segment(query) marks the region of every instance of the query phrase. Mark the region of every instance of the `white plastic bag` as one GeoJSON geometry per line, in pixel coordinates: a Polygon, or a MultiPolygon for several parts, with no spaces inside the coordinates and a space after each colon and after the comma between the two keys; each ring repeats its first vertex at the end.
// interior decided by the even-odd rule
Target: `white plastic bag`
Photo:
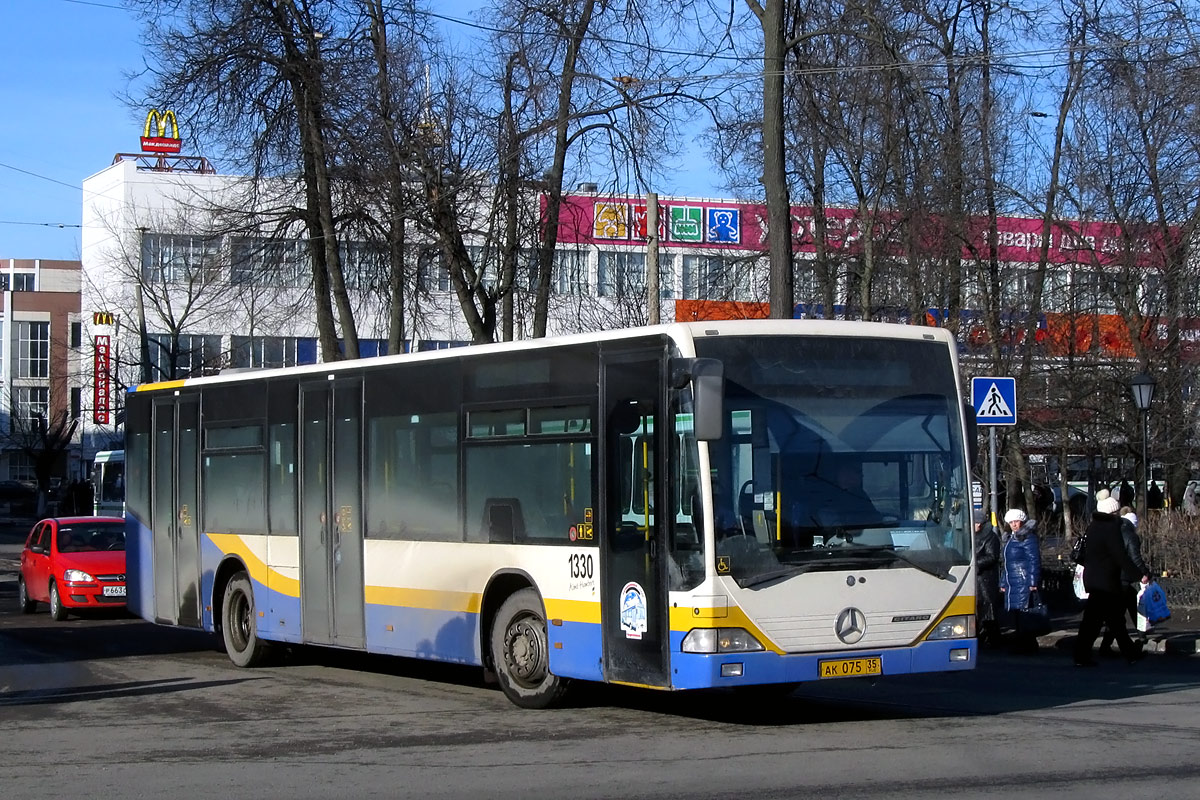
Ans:
{"type": "Polygon", "coordinates": [[[1085,590],[1083,577],[1085,568],[1081,565],[1076,565],[1073,580],[1073,589],[1077,598],[1085,601],[1088,597],[1088,592],[1085,590]]]}

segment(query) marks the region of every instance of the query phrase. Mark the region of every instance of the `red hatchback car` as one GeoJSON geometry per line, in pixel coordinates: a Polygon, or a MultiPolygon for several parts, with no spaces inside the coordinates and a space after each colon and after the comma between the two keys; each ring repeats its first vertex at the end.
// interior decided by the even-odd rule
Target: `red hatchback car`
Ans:
{"type": "Polygon", "coordinates": [[[39,601],[49,603],[52,619],[63,621],[71,610],[95,609],[124,605],[126,601],[126,564],[124,519],[112,517],[67,517],[44,519],[34,525],[22,550],[19,583],[19,602],[22,613],[33,613],[39,601]]]}

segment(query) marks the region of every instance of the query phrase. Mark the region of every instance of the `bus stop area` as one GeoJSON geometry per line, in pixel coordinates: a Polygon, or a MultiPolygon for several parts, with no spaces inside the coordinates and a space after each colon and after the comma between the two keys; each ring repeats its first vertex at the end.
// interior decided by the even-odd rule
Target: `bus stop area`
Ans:
{"type": "MultiPolygon", "coordinates": [[[[1200,654],[1200,608],[1197,603],[1187,601],[1194,593],[1190,587],[1172,585],[1168,579],[1163,582],[1173,614],[1170,619],[1155,626],[1146,636],[1145,650],[1150,653],[1188,655],[1200,654]],[[1186,605],[1176,606],[1180,598],[1186,605]]],[[[1058,576],[1056,570],[1044,573],[1044,589],[1052,617],[1052,631],[1038,639],[1042,654],[1060,652],[1067,658],[1078,627],[1084,605],[1072,595],[1069,575],[1058,576]]],[[[24,539],[36,520],[31,517],[0,517],[0,601],[15,608],[17,592],[17,576],[24,539]]]]}

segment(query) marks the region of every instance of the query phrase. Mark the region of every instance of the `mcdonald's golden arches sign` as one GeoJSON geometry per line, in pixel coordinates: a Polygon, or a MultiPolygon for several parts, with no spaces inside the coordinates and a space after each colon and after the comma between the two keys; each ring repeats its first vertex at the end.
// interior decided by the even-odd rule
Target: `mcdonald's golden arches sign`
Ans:
{"type": "Polygon", "coordinates": [[[176,154],[180,152],[182,146],[175,114],[172,110],[160,111],[152,108],[147,115],[141,145],[144,152],[166,154],[176,154]],[[168,125],[171,135],[167,137],[168,125]],[[152,135],[152,128],[157,135],[152,135]]]}

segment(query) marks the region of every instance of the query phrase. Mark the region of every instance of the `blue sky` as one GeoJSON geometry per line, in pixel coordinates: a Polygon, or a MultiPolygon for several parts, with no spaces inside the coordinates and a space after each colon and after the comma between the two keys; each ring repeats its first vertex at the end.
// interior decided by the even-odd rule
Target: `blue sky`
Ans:
{"type": "Polygon", "coordinates": [[[136,44],[137,26],[132,15],[115,0],[69,2],[65,0],[3,0],[0,4],[0,108],[5,109],[0,117],[0,258],[79,259],[82,179],[108,166],[117,152],[137,151],[144,117],[128,109],[116,96],[127,85],[122,71],[136,69],[140,62],[136,44]]]}
{"type": "MultiPolygon", "coordinates": [[[[119,0],[0,0],[0,108],[5,109],[0,118],[0,258],[79,259],[82,180],[110,165],[116,153],[139,151],[146,109],[130,109],[118,97],[129,87],[124,73],[138,70],[142,63],[138,45],[139,24],[119,0]]],[[[690,175],[676,175],[675,185],[662,191],[713,196],[708,168],[700,168],[690,175]]],[[[441,13],[465,19],[479,3],[471,0],[442,0],[433,6],[441,13]]],[[[186,120],[180,122],[187,152],[186,120]]]]}

